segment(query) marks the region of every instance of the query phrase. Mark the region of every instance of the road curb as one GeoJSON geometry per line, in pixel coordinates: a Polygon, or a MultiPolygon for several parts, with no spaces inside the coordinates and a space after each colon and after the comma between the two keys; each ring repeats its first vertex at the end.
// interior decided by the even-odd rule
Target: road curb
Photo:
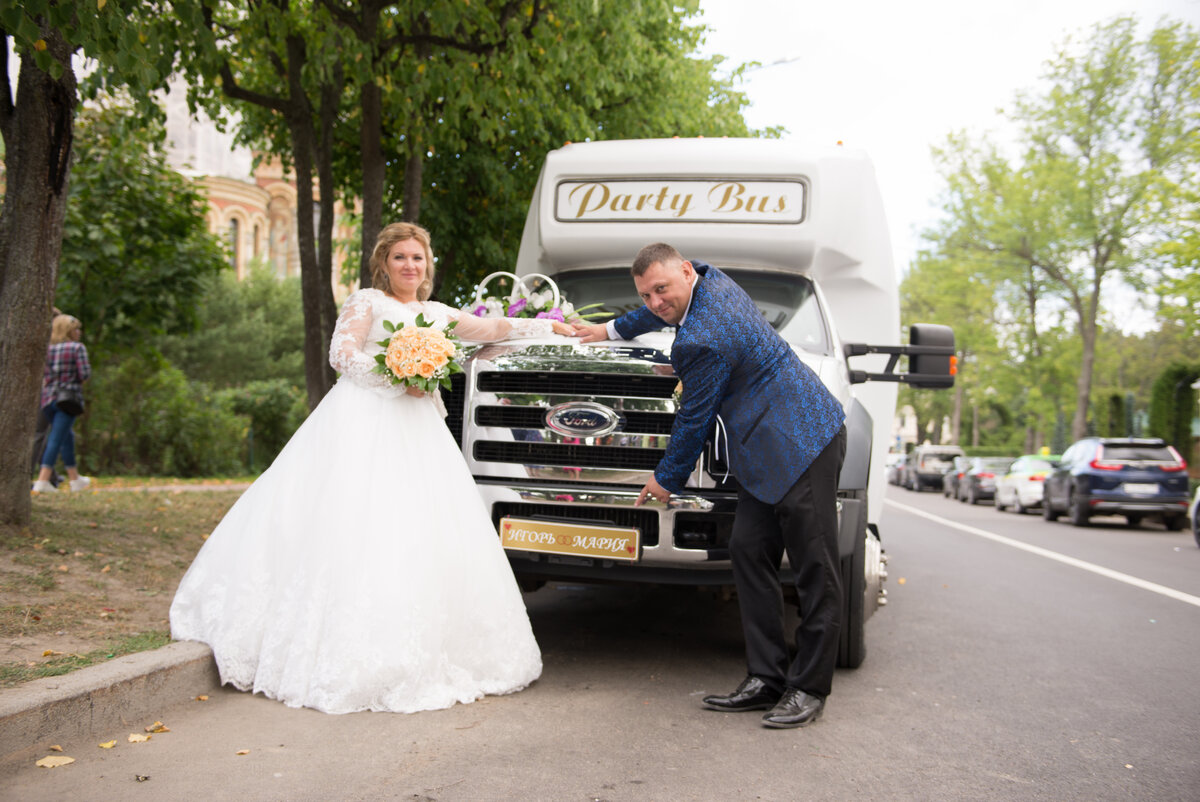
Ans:
{"type": "Polygon", "coordinates": [[[158,649],[124,656],[61,676],[30,681],[15,688],[0,690],[0,757],[40,744],[47,745],[93,735],[117,737],[116,730],[134,727],[138,730],[154,721],[163,710],[216,689],[221,683],[209,646],[194,642],[177,642],[158,649]]]}

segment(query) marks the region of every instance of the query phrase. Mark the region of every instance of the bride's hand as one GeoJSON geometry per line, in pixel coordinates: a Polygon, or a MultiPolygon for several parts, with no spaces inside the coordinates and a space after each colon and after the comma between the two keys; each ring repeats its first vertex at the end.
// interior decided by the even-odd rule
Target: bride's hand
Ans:
{"type": "Polygon", "coordinates": [[[426,395],[425,391],[413,386],[406,387],[406,394],[416,397],[420,398],[426,395]]]}
{"type": "Polygon", "coordinates": [[[576,336],[576,332],[573,326],[564,322],[555,321],[551,321],[554,333],[566,336],[576,336]]]}

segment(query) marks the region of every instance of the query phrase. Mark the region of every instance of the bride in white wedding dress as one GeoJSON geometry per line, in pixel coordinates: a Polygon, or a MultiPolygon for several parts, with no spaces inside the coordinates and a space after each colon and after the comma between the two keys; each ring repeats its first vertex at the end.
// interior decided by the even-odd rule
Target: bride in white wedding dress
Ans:
{"type": "Polygon", "coordinates": [[[419,313],[441,324],[458,320],[457,336],[479,341],[573,333],[569,325],[546,320],[480,319],[429,299],[434,268],[427,231],[401,222],[384,228],[371,259],[375,289],[359,290],[346,301],[331,342],[330,359],[341,378],[263,474],[248,489],[211,534],[181,582],[169,612],[173,639],[202,641],[213,649],[222,681],[297,706],[338,714],[366,710],[402,712],[436,709],[525,688],[541,675],[541,658],[522,599],[494,529],[459,450],[444,423],[439,395],[393,386],[374,369],[385,320],[412,325],[419,313]]]}

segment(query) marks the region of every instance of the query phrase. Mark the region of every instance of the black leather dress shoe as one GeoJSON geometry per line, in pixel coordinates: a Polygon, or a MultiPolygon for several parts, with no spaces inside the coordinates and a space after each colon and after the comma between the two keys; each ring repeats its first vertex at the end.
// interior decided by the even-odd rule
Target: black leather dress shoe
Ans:
{"type": "Polygon", "coordinates": [[[780,698],[780,694],[772,689],[756,676],[748,676],[730,695],[712,695],[704,697],[703,702],[706,706],[716,710],[736,712],[766,709],[772,708],[780,698]]]}
{"type": "Polygon", "coordinates": [[[774,728],[791,728],[807,726],[821,717],[826,700],[795,689],[787,689],[777,703],[763,718],[764,726],[774,728]]]}

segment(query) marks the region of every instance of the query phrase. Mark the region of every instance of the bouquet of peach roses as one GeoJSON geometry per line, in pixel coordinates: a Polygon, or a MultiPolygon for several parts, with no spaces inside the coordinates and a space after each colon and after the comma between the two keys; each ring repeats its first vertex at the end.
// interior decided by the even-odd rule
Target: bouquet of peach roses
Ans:
{"type": "Polygon", "coordinates": [[[450,389],[450,376],[464,371],[458,359],[461,341],[451,332],[458,322],[451,322],[441,330],[418,314],[414,325],[407,326],[402,322],[397,326],[385,320],[382,325],[392,336],[377,343],[386,349],[375,357],[377,364],[373,371],[387,377],[392,384],[416,387],[427,392],[432,392],[440,386],[450,389]]]}

